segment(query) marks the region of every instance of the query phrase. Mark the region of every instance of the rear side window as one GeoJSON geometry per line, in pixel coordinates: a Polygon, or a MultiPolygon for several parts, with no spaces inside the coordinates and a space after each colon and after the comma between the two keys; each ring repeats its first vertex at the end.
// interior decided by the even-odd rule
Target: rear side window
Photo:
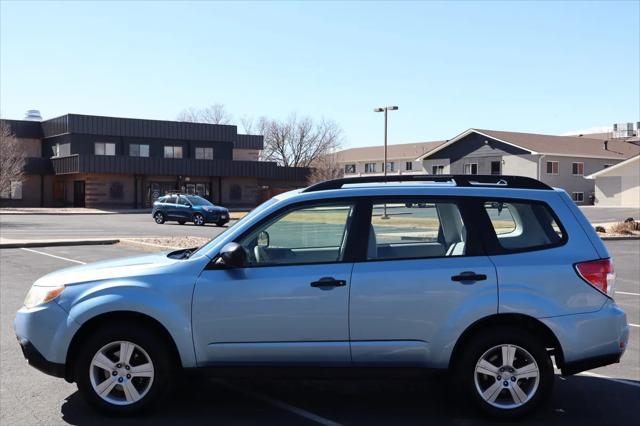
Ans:
{"type": "Polygon", "coordinates": [[[506,251],[522,251],[542,249],[560,245],[566,240],[566,236],[562,228],[548,206],[544,203],[523,201],[514,202],[494,201],[486,201],[484,207],[490,220],[500,248],[506,251]]]}
{"type": "Polygon", "coordinates": [[[403,202],[394,201],[386,203],[382,202],[373,204],[367,247],[367,260],[427,258],[454,256],[462,256],[466,254],[466,243],[467,235],[458,206],[452,202],[427,202],[408,200],[403,202]]]}

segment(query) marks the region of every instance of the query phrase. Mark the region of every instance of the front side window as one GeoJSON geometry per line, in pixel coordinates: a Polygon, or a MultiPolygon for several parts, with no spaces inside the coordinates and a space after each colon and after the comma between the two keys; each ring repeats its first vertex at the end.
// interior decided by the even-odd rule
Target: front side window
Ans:
{"type": "Polygon", "coordinates": [[[523,201],[516,202],[488,201],[484,203],[484,207],[489,217],[499,245],[502,249],[507,251],[511,250],[515,251],[540,249],[557,245],[563,242],[565,237],[562,229],[546,204],[538,202],[523,201]]]}
{"type": "Polygon", "coordinates": [[[213,148],[211,147],[196,147],[195,150],[195,158],[197,159],[212,160],[213,158],[213,148]]]}
{"type": "Polygon", "coordinates": [[[575,175],[580,175],[580,176],[584,175],[584,163],[580,162],[575,162],[573,163],[572,164],[572,174],[575,175]]]}
{"type": "Polygon", "coordinates": [[[180,146],[165,146],[164,149],[164,158],[183,158],[183,154],[182,147],[180,146]]]}
{"type": "Polygon", "coordinates": [[[345,174],[355,174],[356,172],[356,165],[354,164],[346,164],[345,167],[345,174]]]}
{"type": "Polygon", "coordinates": [[[376,163],[365,163],[365,173],[375,173],[376,171],[376,163]]]}
{"type": "Polygon", "coordinates": [[[94,151],[95,155],[115,156],[115,143],[96,142],[94,146],[94,151]]]}
{"type": "Polygon", "coordinates": [[[149,157],[149,145],[147,144],[130,144],[129,147],[129,155],[133,157],[149,157]]]}
{"type": "Polygon", "coordinates": [[[552,175],[558,175],[559,171],[559,165],[557,161],[547,161],[546,164],[546,173],[552,175]]]}
{"type": "Polygon", "coordinates": [[[373,205],[367,248],[367,260],[427,258],[465,255],[467,235],[460,212],[456,203],[452,202],[429,202],[409,199],[405,201],[380,202],[373,205]]]}
{"type": "Polygon", "coordinates": [[[467,175],[476,175],[478,172],[478,167],[477,163],[466,163],[468,164],[464,164],[464,174],[467,175]]]}
{"type": "Polygon", "coordinates": [[[239,242],[247,251],[247,266],[289,265],[338,262],[342,260],[346,238],[348,220],[351,216],[353,211],[353,204],[331,204],[301,207],[287,212],[263,224],[246,236],[239,242]]]}
{"type": "Polygon", "coordinates": [[[444,165],[433,165],[432,168],[432,174],[435,175],[440,175],[444,174],[444,165]]]}

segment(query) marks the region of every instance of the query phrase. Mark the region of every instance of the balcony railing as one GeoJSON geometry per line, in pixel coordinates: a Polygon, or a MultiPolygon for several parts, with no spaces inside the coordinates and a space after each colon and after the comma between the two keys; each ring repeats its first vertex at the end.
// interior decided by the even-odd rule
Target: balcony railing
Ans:
{"type": "Polygon", "coordinates": [[[81,154],[76,154],[68,156],[51,158],[55,174],[86,173],[129,174],[147,175],[200,176],[220,176],[251,177],[290,180],[305,180],[308,173],[308,168],[280,167],[272,162],[219,160],[171,159],[148,157],[108,156],[81,154]]]}

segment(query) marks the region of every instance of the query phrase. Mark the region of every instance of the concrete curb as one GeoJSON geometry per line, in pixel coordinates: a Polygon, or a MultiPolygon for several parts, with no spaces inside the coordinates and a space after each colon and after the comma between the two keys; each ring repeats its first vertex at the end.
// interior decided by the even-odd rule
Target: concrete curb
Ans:
{"type": "Polygon", "coordinates": [[[41,241],[29,241],[6,243],[0,243],[0,249],[11,248],[20,248],[43,247],[66,246],[93,245],[112,245],[120,242],[120,239],[102,239],[100,240],[63,240],[41,241]]]}
{"type": "Polygon", "coordinates": [[[613,237],[600,236],[601,240],[606,241],[612,241],[631,240],[640,240],[640,236],[636,235],[634,236],[626,236],[628,237],[622,236],[611,236],[613,237]]]}

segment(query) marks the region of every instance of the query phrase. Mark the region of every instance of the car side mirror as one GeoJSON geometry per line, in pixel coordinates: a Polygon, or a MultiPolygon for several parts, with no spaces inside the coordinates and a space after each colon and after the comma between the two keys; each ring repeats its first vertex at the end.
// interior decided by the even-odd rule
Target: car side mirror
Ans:
{"type": "Polygon", "coordinates": [[[230,242],[225,245],[220,251],[219,258],[216,264],[231,268],[235,268],[244,267],[246,260],[246,253],[243,247],[239,244],[234,242],[230,242]]]}
{"type": "Polygon", "coordinates": [[[264,231],[263,231],[258,234],[257,241],[257,246],[262,247],[269,247],[270,243],[270,237],[268,232],[264,231]]]}

